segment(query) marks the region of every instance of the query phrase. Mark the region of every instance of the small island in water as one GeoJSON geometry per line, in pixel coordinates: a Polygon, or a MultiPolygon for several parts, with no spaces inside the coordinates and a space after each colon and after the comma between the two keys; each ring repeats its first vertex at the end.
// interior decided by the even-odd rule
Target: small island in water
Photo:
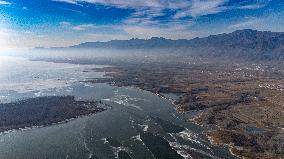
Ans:
{"type": "Polygon", "coordinates": [[[96,113],[105,110],[105,109],[98,106],[103,103],[91,101],[76,101],[73,96],[49,96],[47,97],[43,97],[33,98],[22,100],[12,103],[6,103],[0,104],[0,132],[8,131],[10,130],[30,127],[35,126],[45,126],[60,122],[66,121],[69,119],[75,118],[83,115],[87,115],[96,113]]]}

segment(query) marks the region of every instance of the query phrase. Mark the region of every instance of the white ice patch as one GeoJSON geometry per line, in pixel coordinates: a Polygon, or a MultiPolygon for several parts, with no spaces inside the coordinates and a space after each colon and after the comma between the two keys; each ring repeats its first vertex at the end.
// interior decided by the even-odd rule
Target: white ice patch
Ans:
{"type": "Polygon", "coordinates": [[[137,109],[141,111],[143,110],[142,108],[130,102],[136,101],[138,99],[136,98],[130,98],[129,96],[125,95],[117,95],[111,98],[103,99],[105,101],[109,101],[122,105],[129,107],[132,107],[137,109]]]}
{"type": "Polygon", "coordinates": [[[105,144],[109,143],[106,138],[103,138],[101,139],[104,143],[105,144]]]}
{"type": "Polygon", "coordinates": [[[132,140],[143,142],[141,138],[140,133],[139,135],[131,137],[131,139],[134,139],[132,140]]]}
{"type": "Polygon", "coordinates": [[[135,108],[141,111],[144,110],[142,108],[134,104],[132,104],[126,103],[128,104],[123,104],[126,106],[135,108]]]}
{"type": "Polygon", "coordinates": [[[38,80],[29,82],[15,83],[0,83],[0,90],[11,91],[15,91],[19,93],[25,93],[29,92],[45,90],[52,89],[57,89],[66,87],[71,86],[71,83],[68,81],[52,79],[47,79],[49,80],[38,80]]]}
{"type": "Polygon", "coordinates": [[[87,83],[84,83],[84,86],[87,87],[93,88],[95,86],[87,83]]]}
{"type": "Polygon", "coordinates": [[[69,93],[73,92],[73,88],[71,87],[69,87],[65,90],[69,93]]]}
{"type": "Polygon", "coordinates": [[[187,145],[183,145],[177,142],[169,142],[170,146],[179,154],[186,159],[192,159],[192,158],[189,153],[188,151],[192,151],[197,152],[201,154],[207,156],[211,156],[209,157],[214,158],[214,156],[201,150],[198,150],[187,145]]]}
{"type": "Polygon", "coordinates": [[[138,124],[138,126],[140,126],[143,130],[144,132],[148,131],[149,125],[143,124],[138,124]]]}
{"type": "Polygon", "coordinates": [[[104,98],[106,99],[101,99],[104,101],[112,101],[111,98],[104,98]]]}
{"type": "Polygon", "coordinates": [[[89,157],[89,159],[91,159],[93,156],[93,154],[90,154],[89,157]]]}
{"type": "Polygon", "coordinates": [[[8,96],[0,96],[0,102],[2,103],[8,100],[8,96]]]}
{"type": "Polygon", "coordinates": [[[190,130],[187,129],[183,131],[175,134],[176,135],[177,135],[183,139],[189,141],[193,142],[204,147],[209,150],[211,150],[210,147],[207,146],[203,144],[199,141],[200,139],[197,135],[190,131],[190,130]]]}
{"type": "Polygon", "coordinates": [[[180,143],[176,142],[169,142],[170,146],[180,155],[184,158],[187,159],[192,159],[192,158],[188,152],[186,152],[186,149],[190,149],[190,147],[186,145],[181,145],[180,143]]]}
{"type": "Polygon", "coordinates": [[[117,159],[118,157],[118,153],[121,151],[129,152],[129,150],[125,147],[112,147],[114,154],[116,157],[117,159]]]}
{"type": "Polygon", "coordinates": [[[84,148],[89,152],[89,159],[91,159],[93,155],[92,151],[90,149],[87,144],[85,139],[83,139],[84,148]]]}

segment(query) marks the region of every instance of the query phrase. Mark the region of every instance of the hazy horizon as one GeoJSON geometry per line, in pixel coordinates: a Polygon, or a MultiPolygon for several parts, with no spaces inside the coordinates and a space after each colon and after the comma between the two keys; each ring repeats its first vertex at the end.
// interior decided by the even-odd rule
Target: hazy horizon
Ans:
{"type": "Polygon", "coordinates": [[[197,37],[203,37],[223,33],[228,33],[236,30],[245,29],[254,29],[262,31],[283,32],[284,3],[280,0],[254,0],[250,1],[220,0],[161,0],[148,1],[112,0],[44,0],[40,1],[32,0],[28,1],[10,0],[0,0],[0,44],[1,50],[8,49],[30,48],[37,47],[61,47],[73,45],[84,42],[95,41],[124,40],[134,38],[148,39],[152,37],[162,37],[170,39],[191,39],[197,37]]]}

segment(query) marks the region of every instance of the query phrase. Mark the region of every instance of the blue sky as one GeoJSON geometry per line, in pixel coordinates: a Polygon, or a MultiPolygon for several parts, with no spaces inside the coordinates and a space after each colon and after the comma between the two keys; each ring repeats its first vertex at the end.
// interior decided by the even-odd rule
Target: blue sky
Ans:
{"type": "Polygon", "coordinates": [[[235,30],[248,28],[260,30],[279,31],[284,32],[284,0],[0,0],[0,45],[1,49],[10,48],[23,48],[39,46],[49,47],[54,46],[66,46],[76,44],[87,41],[106,41],[116,39],[143,38],[150,38],[155,36],[176,39],[190,39],[196,37],[203,37],[208,35],[234,31],[235,30]]]}

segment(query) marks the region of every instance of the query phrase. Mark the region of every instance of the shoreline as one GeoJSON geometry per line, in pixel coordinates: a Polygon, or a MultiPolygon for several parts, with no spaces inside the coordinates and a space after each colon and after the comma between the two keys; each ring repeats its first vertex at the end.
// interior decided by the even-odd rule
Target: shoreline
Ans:
{"type": "Polygon", "coordinates": [[[72,120],[77,119],[84,116],[93,115],[106,110],[105,104],[97,101],[76,101],[74,96],[47,96],[43,97],[38,97],[21,100],[16,102],[8,103],[0,103],[0,120],[2,120],[0,127],[0,135],[5,134],[12,132],[44,127],[54,125],[66,123],[72,120]]]}
{"type": "MultiPolygon", "coordinates": [[[[186,111],[178,110],[179,105],[178,105],[174,103],[178,100],[171,99],[166,97],[160,93],[155,92],[148,90],[146,90],[134,85],[125,86],[121,85],[117,85],[117,82],[110,80],[116,78],[112,76],[107,74],[106,77],[109,77],[108,81],[91,81],[93,80],[85,81],[80,81],[82,82],[95,84],[98,83],[104,83],[112,86],[119,87],[123,87],[135,89],[140,91],[144,91],[156,96],[162,99],[166,100],[171,103],[172,106],[173,104],[174,109],[177,113],[181,113],[186,114],[186,111]]],[[[203,132],[207,134],[205,134],[206,137],[212,145],[222,146],[227,147],[231,155],[236,156],[234,157],[242,158],[242,157],[238,155],[233,153],[232,150],[233,146],[225,143],[218,144],[208,135],[208,131],[203,132]]],[[[194,120],[201,116],[203,112],[202,111],[199,115],[194,117],[188,120],[192,123],[206,129],[206,126],[202,125],[194,120]]],[[[172,93],[176,95],[177,94],[172,92],[168,92],[164,94],[171,93],[172,93]]],[[[185,93],[181,93],[181,95],[183,94],[185,93]]],[[[98,70],[97,72],[99,72],[98,70]]],[[[180,95],[179,96],[180,98],[180,95]]]]}
{"type": "Polygon", "coordinates": [[[98,113],[105,111],[104,109],[103,111],[102,111],[95,113],[88,114],[84,115],[80,115],[73,118],[67,119],[66,119],[62,121],[57,122],[45,125],[33,126],[29,126],[20,128],[12,129],[4,131],[2,131],[1,130],[0,135],[5,135],[11,133],[20,132],[30,130],[36,129],[43,128],[51,126],[54,126],[68,123],[69,122],[82,118],[92,116],[97,114],[98,113]]]}
{"type": "MultiPolygon", "coordinates": [[[[205,135],[208,140],[209,140],[210,144],[214,145],[215,146],[222,146],[228,148],[229,151],[231,155],[232,155],[241,159],[243,157],[241,156],[240,156],[232,152],[232,150],[234,147],[234,145],[226,144],[227,143],[223,143],[217,144],[219,143],[215,142],[213,138],[209,135],[208,134],[210,131],[205,131],[203,132],[207,134],[206,135],[205,135]]],[[[187,112],[178,111],[176,108],[179,106],[174,103],[176,101],[172,99],[169,99],[158,93],[155,93],[151,92],[151,93],[156,95],[163,99],[168,100],[170,101],[175,108],[175,110],[179,113],[185,113],[187,112]]],[[[197,125],[203,128],[205,128],[205,130],[206,130],[206,126],[199,124],[194,120],[199,117],[201,114],[197,116],[190,119],[190,120],[192,123],[197,125]]],[[[145,90],[141,89],[144,91],[147,91],[145,90]]],[[[218,129],[220,129],[219,126],[218,129]]]]}
{"type": "MultiPolygon", "coordinates": [[[[177,110],[178,106],[178,105],[174,103],[176,100],[168,98],[163,95],[159,93],[155,93],[148,90],[145,90],[136,86],[119,86],[112,83],[104,82],[106,83],[113,86],[118,87],[123,87],[135,89],[140,91],[144,91],[152,94],[159,97],[160,98],[166,100],[172,104],[174,108],[177,113],[182,113],[186,114],[186,112],[185,111],[181,111],[177,110]]],[[[234,147],[234,146],[229,144],[223,143],[218,144],[218,143],[214,141],[214,140],[211,136],[207,135],[209,134],[207,133],[211,131],[206,130],[208,131],[204,131],[206,138],[210,143],[211,144],[215,146],[222,146],[226,148],[227,148],[231,155],[232,155],[241,159],[242,157],[232,152],[232,150],[234,147]]],[[[203,125],[196,122],[195,119],[199,117],[201,114],[197,116],[190,119],[190,123],[191,122],[194,124],[206,129],[206,126],[203,125]]],[[[219,126],[218,129],[220,129],[219,126]]],[[[171,93],[173,92],[168,92],[171,93]]]]}
{"type": "MultiPolygon", "coordinates": [[[[90,113],[92,114],[80,115],[73,118],[67,119],[62,121],[56,122],[58,123],[53,123],[45,125],[31,126],[24,127],[20,128],[12,129],[4,131],[2,131],[1,130],[0,135],[5,135],[11,133],[24,131],[36,129],[43,128],[51,126],[54,126],[68,123],[69,122],[73,121],[77,119],[86,117],[91,116],[97,114],[97,113],[90,113]]],[[[98,114],[99,113],[101,112],[98,112],[98,114]]],[[[104,111],[100,111],[102,112],[104,111]]]]}
{"type": "MultiPolygon", "coordinates": [[[[223,146],[227,148],[228,148],[229,151],[232,155],[237,157],[241,159],[242,157],[232,152],[232,148],[235,148],[233,147],[235,146],[231,145],[224,143],[217,144],[219,143],[215,142],[213,138],[208,135],[208,131],[205,131],[206,135],[205,135],[208,140],[209,140],[212,145],[219,146],[223,146]]],[[[204,128],[206,128],[206,126],[199,124],[194,120],[199,117],[199,115],[195,117],[194,117],[191,119],[190,120],[192,123],[204,128]]],[[[163,99],[170,100],[170,101],[173,99],[169,99],[160,94],[156,93],[152,93],[155,94],[163,99]]],[[[175,104],[174,105],[175,100],[173,100],[172,104],[175,108],[179,106],[175,104]]],[[[175,109],[178,112],[183,113],[187,113],[185,112],[181,112],[175,109]]]]}
{"type": "Polygon", "coordinates": [[[242,156],[236,155],[238,154],[233,153],[232,149],[234,148],[234,145],[232,145],[224,143],[218,143],[215,141],[214,140],[210,135],[206,134],[207,139],[209,140],[212,145],[220,146],[224,146],[224,147],[228,148],[229,152],[234,156],[239,158],[242,159],[242,156]]]}

